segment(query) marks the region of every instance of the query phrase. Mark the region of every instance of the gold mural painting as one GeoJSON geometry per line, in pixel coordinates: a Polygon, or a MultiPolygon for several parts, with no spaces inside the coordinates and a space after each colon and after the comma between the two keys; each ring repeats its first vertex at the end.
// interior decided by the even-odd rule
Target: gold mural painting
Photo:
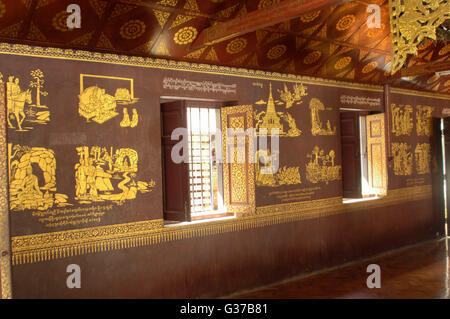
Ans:
{"type": "Polygon", "coordinates": [[[325,106],[324,105],[320,100],[316,98],[312,98],[309,105],[311,112],[311,126],[312,124],[311,131],[312,135],[316,136],[317,135],[336,135],[336,127],[335,125],[332,129],[332,126],[329,120],[327,121],[326,126],[326,130],[324,127],[323,129],[323,124],[320,120],[319,113],[319,111],[323,111],[325,110],[325,106]]]}
{"type": "Polygon", "coordinates": [[[302,97],[307,95],[306,88],[301,84],[295,83],[293,86],[293,91],[289,90],[286,84],[284,84],[284,90],[277,90],[280,96],[280,100],[274,100],[272,92],[272,85],[270,82],[268,101],[260,100],[254,103],[257,105],[267,105],[265,111],[255,112],[255,118],[257,134],[259,134],[261,129],[267,129],[267,134],[269,137],[271,133],[271,129],[279,129],[279,136],[292,137],[300,136],[302,132],[297,126],[294,118],[286,110],[296,105],[300,105],[302,102],[302,97]],[[286,111],[282,112],[276,112],[276,105],[285,106],[286,111]],[[288,125],[288,129],[285,133],[286,123],[288,125]]]}
{"type": "Polygon", "coordinates": [[[413,128],[413,121],[412,119],[413,109],[411,105],[397,105],[393,103],[391,104],[392,122],[392,132],[397,136],[406,135],[410,136],[413,128]]]}
{"type": "MultiPolygon", "coordinates": [[[[255,182],[256,180],[256,186],[262,186],[277,187],[283,185],[292,185],[301,183],[300,171],[299,167],[288,167],[284,166],[280,168],[275,172],[271,162],[267,159],[271,154],[265,154],[265,151],[259,150],[256,153],[256,173],[255,182]],[[260,162],[261,158],[263,158],[263,163],[260,162]],[[264,173],[261,172],[264,168],[264,173]]],[[[278,153],[276,157],[278,159],[278,153]]]]}
{"type": "Polygon", "coordinates": [[[336,156],[334,150],[330,150],[329,154],[325,154],[324,150],[319,148],[319,146],[315,146],[310,154],[307,155],[310,161],[306,165],[306,176],[307,180],[314,184],[320,182],[325,182],[327,185],[329,181],[341,180],[341,165],[335,165],[335,160],[336,156]]]}
{"type": "Polygon", "coordinates": [[[415,152],[416,168],[417,174],[428,174],[432,171],[430,171],[431,155],[431,147],[429,143],[420,143],[416,145],[415,152]]]}
{"type": "Polygon", "coordinates": [[[122,205],[126,200],[135,199],[138,192],[143,193],[149,192],[156,186],[153,180],[146,182],[136,180],[136,175],[138,171],[138,154],[135,150],[128,148],[115,149],[96,146],[92,147],[83,146],[76,148],[79,158],[79,162],[75,165],[76,195],[75,199],[84,204],[95,202],[112,201],[120,205],[122,205]]]}
{"type": "Polygon", "coordinates": [[[412,174],[413,166],[413,159],[411,151],[411,146],[406,143],[392,143],[391,146],[392,154],[394,158],[393,160],[394,168],[394,174],[400,176],[407,176],[412,174]]]}
{"type": "Polygon", "coordinates": [[[419,105],[417,106],[416,115],[416,131],[418,136],[426,136],[431,137],[432,135],[433,126],[432,115],[434,107],[430,106],[423,106],[419,105]]]}
{"type": "Polygon", "coordinates": [[[47,96],[48,92],[42,90],[45,82],[43,73],[39,68],[30,72],[31,80],[28,88],[24,89],[21,88],[22,83],[19,77],[12,75],[8,76],[8,81],[6,82],[7,118],[8,127],[17,131],[28,131],[33,129],[35,124],[47,124],[50,120],[50,112],[47,106],[41,104],[41,96],[47,96]],[[33,103],[33,90],[37,91],[35,97],[35,103],[33,103]]]}
{"type": "Polygon", "coordinates": [[[67,201],[67,195],[56,193],[56,180],[55,176],[56,162],[54,151],[43,147],[32,147],[17,145],[8,142],[8,158],[10,209],[12,211],[20,211],[26,209],[46,210],[56,205],[59,207],[70,205],[67,201]]]}
{"type": "MultiPolygon", "coordinates": [[[[140,100],[134,97],[134,80],[131,78],[125,78],[105,76],[85,74],[80,74],[80,86],[79,105],[79,113],[82,117],[86,118],[87,122],[93,121],[99,124],[102,124],[119,115],[117,108],[120,106],[132,105],[140,100]],[[117,87],[116,88],[114,96],[110,94],[106,93],[106,89],[99,87],[97,84],[89,86],[85,88],[85,83],[89,79],[99,79],[115,81],[120,80],[121,84],[125,81],[129,83],[129,88],[117,87]]],[[[132,110],[132,115],[131,120],[127,107],[123,107],[123,117],[120,123],[120,127],[136,127],[138,124],[138,113],[135,107],[132,110]]]]}

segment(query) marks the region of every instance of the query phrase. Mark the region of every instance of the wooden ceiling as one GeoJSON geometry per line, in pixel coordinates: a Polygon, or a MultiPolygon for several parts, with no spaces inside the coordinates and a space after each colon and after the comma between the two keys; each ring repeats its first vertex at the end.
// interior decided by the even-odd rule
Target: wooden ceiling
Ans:
{"type": "Polygon", "coordinates": [[[325,0],[320,8],[275,25],[263,26],[255,31],[238,35],[212,45],[204,45],[197,39],[203,30],[226,22],[272,6],[273,11],[280,5],[280,0],[162,0],[158,1],[124,0],[0,0],[0,41],[43,46],[50,46],[135,55],[158,57],[191,62],[213,64],[320,77],[329,79],[374,84],[390,83],[394,86],[450,94],[450,76],[435,76],[435,70],[449,69],[450,44],[428,41],[419,47],[419,56],[410,58],[401,74],[391,77],[387,71],[387,65],[391,59],[391,44],[389,20],[389,6],[387,0],[359,0],[350,2],[325,0]],[[66,25],[66,7],[73,3],[80,5],[82,18],[80,29],[68,29],[66,25]],[[375,3],[381,6],[381,28],[369,29],[365,23],[370,14],[366,12],[367,4],[375,3]]]}

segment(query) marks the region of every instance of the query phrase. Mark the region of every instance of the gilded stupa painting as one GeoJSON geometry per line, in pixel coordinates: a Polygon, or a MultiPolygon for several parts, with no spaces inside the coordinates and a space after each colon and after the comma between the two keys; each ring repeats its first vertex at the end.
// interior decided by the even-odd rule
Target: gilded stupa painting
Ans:
{"type": "Polygon", "coordinates": [[[294,118],[286,110],[295,104],[297,105],[302,103],[301,97],[307,95],[305,86],[304,88],[302,84],[294,84],[293,92],[292,94],[285,84],[284,91],[279,91],[281,101],[273,99],[272,86],[270,82],[269,87],[269,96],[267,101],[261,100],[254,103],[257,105],[261,105],[266,104],[266,110],[259,112],[255,111],[256,129],[259,136],[261,129],[267,129],[267,135],[270,136],[272,129],[278,129],[279,136],[292,137],[300,136],[302,132],[297,127],[294,118]],[[283,112],[277,112],[276,108],[276,104],[281,106],[284,105],[286,111],[283,112]]]}

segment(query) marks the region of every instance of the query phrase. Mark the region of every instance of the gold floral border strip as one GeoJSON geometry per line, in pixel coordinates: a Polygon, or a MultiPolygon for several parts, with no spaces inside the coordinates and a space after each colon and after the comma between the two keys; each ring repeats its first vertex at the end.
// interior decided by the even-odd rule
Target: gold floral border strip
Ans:
{"type": "Polygon", "coordinates": [[[387,196],[374,200],[370,200],[343,205],[341,197],[315,200],[303,202],[257,207],[256,214],[236,218],[189,224],[185,224],[178,226],[164,227],[163,220],[157,220],[81,229],[67,231],[12,237],[13,265],[32,263],[78,255],[144,246],[179,240],[215,235],[285,223],[328,216],[336,214],[359,211],[407,202],[431,198],[431,185],[426,185],[399,189],[388,191],[387,196]]]}
{"type": "Polygon", "coordinates": [[[415,96],[432,98],[439,99],[450,100],[450,95],[443,95],[443,94],[427,92],[417,91],[405,89],[396,88],[392,87],[391,89],[390,87],[390,93],[400,94],[411,95],[415,96]]]}
{"type": "Polygon", "coordinates": [[[201,64],[153,58],[147,58],[136,56],[120,55],[79,50],[66,49],[47,47],[48,48],[18,44],[0,43],[0,54],[6,54],[38,57],[82,61],[104,63],[160,69],[184,71],[220,75],[237,76],[247,78],[274,80],[289,82],[296,82],[300,81],[305,84],[313,84],[332,87],[337,87],[378,92],[383,92],[383,87],[375,85],[367,84],[345,82],[341,82],[333,80],[289,74],[285,74],[240,68],[201,64]]]}
{"type": "Polygon", "coordinates": [[[5,87],[3,83],[0,83],[0,161],[0,269],[1,291],[1,299],[8,299],[12,298],[11,273],[11,264],[10,241],[9,228],[8,193],[7,187],[8,183],[7,153],[4,149],[6,145],[6,118],[5,95],[5,87]],[[4,255],[2,252],[8,252],[4,255]]]}

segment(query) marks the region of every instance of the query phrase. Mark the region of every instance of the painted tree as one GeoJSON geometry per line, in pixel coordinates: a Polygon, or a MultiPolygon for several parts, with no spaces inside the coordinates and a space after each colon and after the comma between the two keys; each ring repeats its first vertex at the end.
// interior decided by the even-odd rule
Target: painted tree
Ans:
{"type": "Polygon", "coordinates": [[[40,106],[40,96],[47,96],[48,94],[47,92],[40,90],[42,89],[45,82],[43,72],[39,69],[37,69],[30,72],[31,76],[33,77],[34,81],[30,81],[30,87],[35,88],[37,89],[36,102],[36,106],[40,106]]]}

